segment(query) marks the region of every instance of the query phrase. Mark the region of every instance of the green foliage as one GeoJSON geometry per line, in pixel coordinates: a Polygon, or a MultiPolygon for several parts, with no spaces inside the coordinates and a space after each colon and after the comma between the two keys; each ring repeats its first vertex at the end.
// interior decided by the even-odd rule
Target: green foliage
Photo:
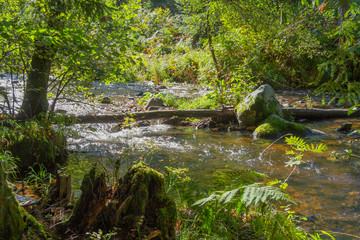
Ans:
{"type": "Polygon", "coordinates": [[[213,94],[208,94],[204,96],[196,98],[189,98],[183,97],[177,98],[170,94],[165,94],[165,95],[160,93],[154,94],[147,92],[144,97],[139,100],[139,105],[145,105],[147,100],[148,100],[153,97],[161,98],[168,107],[173,107],[179,109],[216,109],[219,105],[215,98],[211,95],[213,94]]]}
{"type": "Polygon", "coordinates": [[[53,172],[57,170],[59,165],[65,163],[67,155],[66,144],[66,139],[60,127],[56,128],[53,127],[51,117],[50,117],[45,117],[41,120],[35,120],[22,123],[16,123],[15,121],[9,120],[1,122],[0,129],[0,138],[7,142],[6,150],[7,149],[12,152],[13,156],[20,159],[17,164],[22,172],[27,172],[29,167],[33,167],[34,164],[45,165],[48,171],[53,172]]]}
{"type": "Polygon", "coordinates": [[[37,164],[39,165],[36,169],[35,166],[31,167],[29,167],[30,172],[28,172],[26,177],[25,178],[26,184],[32,188],[32,190],[38,194],[43,197],[46,196],[50,187],[51,182],[55,179],[54,175],[48,172],[45,166],[41,164],[37,164]]]}
{"type": "Polygon", "coordinates": [[[12,152],[4,150],[6,151],[2,151],[0,155],[0,160],[2,169],[6,174],[8,178],[9,174],[11,176],[15,179],[18,171],[17,166],[18,159],[14,157],[13,158],[12,152]]]}
{"type": "Polygon", "coordinates": [[[34,49],[40,46],[46,47],[56,53],[56,57],[48,60],[53,62],[50,73],[49,89],[44,89],[55,98],[52,108],[53,110],[57,100],[66,89],[70,95],[77,90],[76,86],[88,87],[92,81],[100,79],[106,82],[119,81],[121,76],[127,76],[126,69],[137,61],[130,48],[137,48],[136,13],[139,7],[136,1],[130,1],[129,3],[116,5],[114,1],[103,0],[99,1],[75,1],[71,0],[61,1],[50,0],[42,1],[33,1],[29,4],[25,1],[14,0],[1,3],[0,26],[0,71],[14,74],[25,84],[26,77],[30,71],[30,64],[34,49]]]}

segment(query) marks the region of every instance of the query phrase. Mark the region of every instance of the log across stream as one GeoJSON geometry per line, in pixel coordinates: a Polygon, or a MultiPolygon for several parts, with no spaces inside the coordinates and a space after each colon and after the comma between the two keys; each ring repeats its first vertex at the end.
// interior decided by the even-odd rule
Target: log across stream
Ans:
{"type": "MultiPolygon", "coordinates": [[[[128,118],[132,118],[136,120],[146,120],[164,118],[180,117],[181,118],[196,118],[219,117],[231,120],[235,118],[235,113],[233,109],[227,109],[223,110],[160,110],[143,112],[131,113],[127,113],[111,115],[82,115],[76,116],[77,123],[112,123],[121,122],[128,118]]],[[[287,115],[292,116],[296,119],[304,118],[309,119],[314,119],[343,118],[349,117],[348,109],[315,109],[293,108],[288,109],[283,109],[284,114],[287,115]]],[[[349,116],[354,117],[360,116],[360,111],[358,110],[349,116]]]]}

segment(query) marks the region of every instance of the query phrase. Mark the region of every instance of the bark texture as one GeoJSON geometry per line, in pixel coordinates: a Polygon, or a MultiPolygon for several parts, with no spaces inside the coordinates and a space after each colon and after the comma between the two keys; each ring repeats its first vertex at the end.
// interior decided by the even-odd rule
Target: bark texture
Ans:
{"type": "Polygon", "coordinates": [[[49,106],[47,96],[48,83],[51,67],[56,51],[55,47],[42,45],[41,43],[36,43],[34,52],[32,56],[30,73],[28,75],[26,87],[22,104],[20,111],[17,117],[18,119],[23,120],[30,119],[38,115],[38,114],[47,112],[49,106]]]}
{"type": "Polygon", "coordinates": [[[164,176],[160,173],[146,166],[144,163],[140,162],[129,169],[125,176],[118,181],[117,186],[112,195],[111,188],[105,186],[105,175],[97,172],[95,167],[84,178],[82,186],[82,194],[69,221],[68,227],[79,234],[87,232],[96,231],[100,229],[104,232],[116,231],[118,233],[113,239],[147,239],[163,239],[172,239],[175,235],[176,213],[176,206],[174,201],[166,195],[164,176]]]}

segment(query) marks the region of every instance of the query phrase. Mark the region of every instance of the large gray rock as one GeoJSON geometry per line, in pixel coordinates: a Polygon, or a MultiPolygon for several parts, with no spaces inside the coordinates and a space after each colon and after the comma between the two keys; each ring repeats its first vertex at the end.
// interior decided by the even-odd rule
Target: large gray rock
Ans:
{"type": "Polygon", "coordinates": [[[241,102],[240,102],[236,108],[236,116],[238,120],[240,127],[244,128],[252,126],[256,126],[264,121],[268,116],[272,114],[276,114],[282,117],[283,115],[281,106],[275,96],[275,92],[270,85],[266,84],[261,86],[256,90],[250,94],[241,102]]]}
{"type": "Polygon", "coordinates": [[[145,107],[146,110],[157,110],[162,107],[165,107],[165,105],[163,101],[163,99],[154,97],[150,99],[145,107]]]}

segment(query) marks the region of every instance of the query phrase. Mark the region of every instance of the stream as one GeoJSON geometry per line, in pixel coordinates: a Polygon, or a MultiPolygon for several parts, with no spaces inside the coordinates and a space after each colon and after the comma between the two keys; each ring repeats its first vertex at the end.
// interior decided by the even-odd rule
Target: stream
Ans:
{"type": "MultiPolygon", "coordinates": [[[[288,148],[283,142],[276,143],[263,152],[273,141],[253,140],[250,132],[235,131],[231,132],[202,129],[197,130],[189,127],[170,126],[154,122],[149,126],[140,127],[113,132],[114,124],[84,124],[71,126],[68,141],[70,150],[74,152],[71,162],[75,164],[69,168],[73,170],[73,180],[77,190],[80,184],[82,173],[95,162],[102,164],[110,171],[114,165],[115,159],[131,148],[132,150],[123,166],[123,173],[131,161],[147,155],[151,166],[160,170],[167,166],[185,168],[189,169],[188,175],[197,181],[203,182],[210,181],[213,175],[218,170],[231,169],[250,169],[267,174],[272,179],[285,179],[293,169],[285,166],[285,162],[289,160],[285,153],[288,148]]],[[[360,154],[359,148],[360,140],[349,138],[342,134],[334,131],[340,123],[348,121],[353,123],[353,129],[360,129],[360,118],[350,118],[348,119],[335,119],[312,122],[305,120],[304,124],[312,128],[326,132],[329,137],[305,139],[310,142],[327,144],[329,150],[323,154],[305,153],[302,163],[289,178],[287,191],[298,204],[294,209],[296,213],[308,219],[307,228],[341,233],[335,239],[358,239],[349,235],[360,235],[360,172],[351,161],[330,157],[333,151],[342,152],[346,149],[353,149],[355,154],[360,154]]],[[[158,91],[152,84],[114,84],[109,86],[98,84],[93,87],[95,95],[102,94],[112,99],[113,104],[91,103],[90,99],[87,104],[80,104],[63,100],[59,102],[57,109],[71,113],[81,114],[85,112],[94,114],[136,111],[140,107],[136,106],[138,93],[149,91],[158,91]]],[[[169,86],[165,91],[175,94],[203,94],[207,92],[198,90],[192,86],[169,86]]],[[[278,97],[282,100],[290,98],[292,104],[304,104],[304,93],[299,94],[298,100],[292,93],[283,93],[278,97]]]]}

